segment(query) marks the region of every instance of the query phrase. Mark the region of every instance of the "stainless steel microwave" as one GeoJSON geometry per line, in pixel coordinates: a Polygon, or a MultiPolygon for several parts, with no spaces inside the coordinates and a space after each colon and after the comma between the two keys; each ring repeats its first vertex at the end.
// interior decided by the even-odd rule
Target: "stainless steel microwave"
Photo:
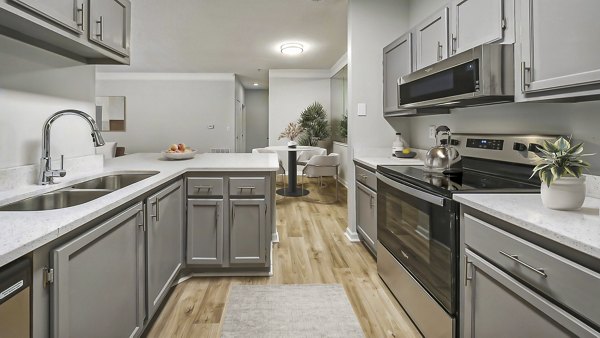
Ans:
{"type": "Polygon", "coordinates": [[[495,103],[514,102],[514,47],[511,43],[507,45],[495,44],[486,44],[473,48],[402,77],[398,81],[398,99],[399,107],[406,109],[441,107],[448,108],[495,104],[495,103]]]}

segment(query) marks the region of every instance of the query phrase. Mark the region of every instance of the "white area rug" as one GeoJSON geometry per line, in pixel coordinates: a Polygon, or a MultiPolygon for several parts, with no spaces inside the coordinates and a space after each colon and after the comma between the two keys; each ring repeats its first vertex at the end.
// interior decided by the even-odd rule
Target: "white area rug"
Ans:
{"type": "Polygon", "coordinates": [[[248,337],[291,338],[342,337],[346,338],[357,337],[365,337],[342,285],[336,284],[327,285],[235,285],[231,288],[222,329],[222,337],[248,337]]]}

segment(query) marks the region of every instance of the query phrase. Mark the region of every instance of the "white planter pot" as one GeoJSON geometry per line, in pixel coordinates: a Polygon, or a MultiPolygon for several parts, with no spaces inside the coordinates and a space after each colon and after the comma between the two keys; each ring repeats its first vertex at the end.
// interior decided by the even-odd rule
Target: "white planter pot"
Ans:
{"type": "Polygon", "coordinates": [[[288,147],[294,148],[296,147],[298,143],[295,141],[289,141],[287,144],[288,147]]]}
{"type": "Polygon", "coordinates": [[[543,205],[547,208],[558,210],[575,210],[581,208],[585,199],[586,193],[585,177],[583,176],[579,178],[573,177],[563,177],[555,181],[548,187],[546,183],[542,183],[541,188],[541,197],[543,205]]]}

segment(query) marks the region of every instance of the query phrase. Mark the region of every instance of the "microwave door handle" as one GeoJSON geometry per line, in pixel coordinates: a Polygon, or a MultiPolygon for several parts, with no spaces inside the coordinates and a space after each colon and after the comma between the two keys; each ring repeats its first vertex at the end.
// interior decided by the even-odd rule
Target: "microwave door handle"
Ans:
{"type": "Polygon", "coordinates": [[[394,188],[410,195],[414,197],[442,207],[444,206],[444,198],[433,195],[428,193],[405,185],[394,181],[386,177],[379,173],[376,174],[377,179],[390,186],[394,188]]]}
{"type": "Polygon", "coordinates": [[[401,79],[400,76],[397,80],[397,108],[401,108],[401,104],[400,89],[401,79]]]}

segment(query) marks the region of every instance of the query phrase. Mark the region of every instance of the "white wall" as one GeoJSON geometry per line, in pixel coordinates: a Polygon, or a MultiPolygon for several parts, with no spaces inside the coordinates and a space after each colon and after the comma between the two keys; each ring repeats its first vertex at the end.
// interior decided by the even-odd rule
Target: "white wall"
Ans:
{"type": "Polygon", "coordinates": [[[246,149],[249,153],[252,149],[265,147],[269,145],[269,132],[268,128],[269,122],[269,90],[246,90],[245,94],[246,108],[246,122],[247,142],[246,149]]]}
{"type": "MultiPolygon", "coordinates": [[[[349,103],[348,144],[349,148],[348,167],[352,168],[352,155],[356,147],[390,147],[395,135],[395,131],[386,121],[383,117],[382,49],[409,28],[408,15],[408,2],[403,0],[380,0],[376,1],[362,0],[349,0],[348,21],[348,91],[349,103]],[[367,116],[357,116],[357,109],[358,103],[366,103],[367,109],[367,116]]],[[[349,213],[348,235],[355,238],[356,232],[354,171],[349,170],[347,179],[349,183],[348,199],[349,213]]]]}
{"type": "Polygon", "coordinates": [[[409,28],[415,26],[425,19],[431,15],[437,10],[441,8],[448,3],[446,0],[409,0],[408,6],[409,14],[409,28]]]}
{"type": "MultiPolygon", "coordinates": [[[[94,117],[95,105],[94,83],[95,73],[94,68],[8,38],[0,35],[0,168],[10,167],[38,163],[41,152],[41,132],[44,121],[54,112],[65,109],[79,109],[94,117]]],[[[95,154],[90,135],[88,124],[78,117],[65,117],[56,121],[52,130],[52,157],[63,154],[67,157],[74,157],[95,154]]]]}
{"type": "Polygon", "coordinates": [[[206,152],[213,148],[227,148],[234,149],[235,133],[234,115],[235,103],[235,79],[233,74],[151,73],[98,73],[96,92],[98,96],[126,96],[126,132],[104,132],[106,140],[115,141],[121,146],[126,146],[126,153],[143,152],[159,152],[172,143],[183,143],[202,152],[206,152]],[[214,125],[214,129],[209,129],[208,125],[214,125]]]}
{"type": "Polygon", "coordinates": [[[284,139],[278,140],[279,135],[290,122],[296,122],[299,118],[302,111],[316,101],[322,104],[329,117],[330,111],[330,70],[269,70],[269,145],[285,145],[288,140],[284,139]]]}

